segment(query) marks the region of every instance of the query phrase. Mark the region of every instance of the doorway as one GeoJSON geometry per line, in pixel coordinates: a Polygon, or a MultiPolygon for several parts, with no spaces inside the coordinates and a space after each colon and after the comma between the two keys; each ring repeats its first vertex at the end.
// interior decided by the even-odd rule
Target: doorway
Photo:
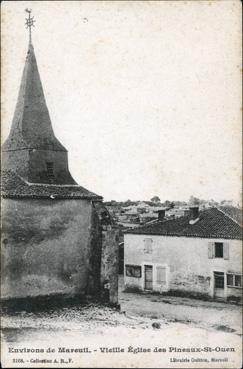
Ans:
{"type": "Polygon", "coordinates": [[[152,290],[153,284],[153,267],[150,265],[146,265],[144,266],[145,270],[145,290],[152,290]]]}
{"type": "Polygon", "coordinates": [[[224,273],[222,272],[214,272],[214,297],[217,298],[223,299],[224,298],[224,294],[225,282],[224,273]]]}

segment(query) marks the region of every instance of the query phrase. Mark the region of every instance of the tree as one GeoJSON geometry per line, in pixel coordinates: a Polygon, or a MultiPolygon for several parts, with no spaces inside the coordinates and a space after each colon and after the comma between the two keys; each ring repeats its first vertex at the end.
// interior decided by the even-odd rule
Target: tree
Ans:
{"type": "Polygon", "coordinates": [[[155,196],[151,198],[151,201],[157,203],[161,201],[159,197],[157,196],[155,196]]]}
{"type": "Polygon", "coordinates": [[[166,208],[173,209],[175,207],[175,203],[172,201],[166,200],[163,204],[166,208]]]}
{"type": "Polygon", "coordinates": [[[123,206],[128,207],[126,206],[131,206],[132,205],[132,201],[129,199],[123,203],[123,206]]]}
{"type": "Polygon", "coordinates": [[[171,202],[168,200],[166,200],[163,205],[166,207],[170,207],[171,202]]]}
{"type": "Polygon", "coordinates": [[[199,205],[200,203],[200,199],[193,196],[190,196],[189,203],[191,205],[199,205]]]}

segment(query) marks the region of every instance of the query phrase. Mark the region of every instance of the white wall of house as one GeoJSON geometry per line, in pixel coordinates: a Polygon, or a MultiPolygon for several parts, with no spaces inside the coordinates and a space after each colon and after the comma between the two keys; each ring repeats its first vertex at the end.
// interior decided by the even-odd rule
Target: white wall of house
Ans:
{"type": "Polygon", "coordinates": [[[152,288],[154,291],[163,292],[170,290],[182,290],[195,293],[203,294],[207,294],[212,297],[216,295],[215,282],[215,272],[224,273],[224,279],[223,298],[230,296],[241,296],[242,292],[241,288],[227,286],[227,273],[241,274],[242,245],[240,240],[213,239],[169,236],[124,234],[124,278],[125,286],[145,290],[145,265],[150,265],[153,267],[152,272],[152,288]],[[126,275],[126,265],[141,266],[141,277],[134,277],[126,275]],[[211,252],[215,242],[222,242],[224,245],[224,257],[215,257],[211,252]],[[160,269],[160,276],[158,281],[157,271],[158,266],[160,269]],[[151,246],[145,246],[150,244],[151,246]]]}

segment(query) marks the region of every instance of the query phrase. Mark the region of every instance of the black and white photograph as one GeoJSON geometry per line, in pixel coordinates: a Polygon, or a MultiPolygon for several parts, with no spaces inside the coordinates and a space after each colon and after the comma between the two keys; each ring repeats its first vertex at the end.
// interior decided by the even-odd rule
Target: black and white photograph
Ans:
{"type": "Polygon", "coordinates": [[[1,366],[5,368],[242,368],[242,153],[241,128],[242,106],[242,27],[241,2],[237,0],[145,1],[3,1],[1,13],[1,366]]]}

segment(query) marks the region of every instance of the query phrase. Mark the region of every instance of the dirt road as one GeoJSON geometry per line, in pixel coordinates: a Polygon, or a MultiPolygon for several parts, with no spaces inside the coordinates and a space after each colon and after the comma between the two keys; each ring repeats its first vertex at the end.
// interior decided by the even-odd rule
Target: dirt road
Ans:
{"type": "Polygon", "coordinates": [[[121,282],[119,291],[121,311],[95,304],[60,307],[45,311],[5,313],[1,320],[2,332],[2,360],[7,367],[39,367],[38,363],[42,363],[42,359],[47,361],[41,367],[61,367],[66,359],[66,367],[97,367],[97,362],[99,367],[141,367],[141,361],[144,367],[184,367],[172,360],[182,357],[179,353],[171,352],[174,348],[207,347],[214,350],[214,354],[201,353],[196,356],[193,352],[187,354],[186,368],[218,368],[218,362],[213,360],[228,360],[222,363],[224,368],[240,368],[241,354],[241,333],[240,329],[241,315],[241,307],[233,305],[182,298],[146,294],[124,293],[121,282]],[[227,353],[215,351],[217,344],[235,351],[227,353]],[[34,354],[22,353],[26,349],[33,350],[34,354]],[[43,354],[36,354],[34,350],[42,348],[43,354]],[[78,349],[77,353],[69,354],[71,349],[78,349]],[[20,354],[11,353],[11,350],[20,350],[20,354]],[[59,352],[67,349],[67,353],[63,355],[59,352]],[[124,350],[122,354],[112,350],[124,350]],[[199,360],[197,367],[193,360],[199,360]],[[108,350],[106,354],[102,354],[103,350],[108,350]],[[156,355],[150,354],[157,351],[156,355]],[[109,355],[110,349],[113,353],[109,355]]]}
{"type": "Polygon", "coordinates": [[[126,311],[126,314],[136,316],[145,317],[153,319],[163,319],[172,322],[179,322],[196,326],[208,329],[213,329],[221,331],[230,332],[238,334],[242,334],[240,323],[242,320],[242,310],[241,306],[221,302],[201,301],[203,300],[157,295],[150,294],[128,293],[124,292],[123,282],[123,278],[120,277],[119,286],[119,300],[122,311],[126,311]]]}

